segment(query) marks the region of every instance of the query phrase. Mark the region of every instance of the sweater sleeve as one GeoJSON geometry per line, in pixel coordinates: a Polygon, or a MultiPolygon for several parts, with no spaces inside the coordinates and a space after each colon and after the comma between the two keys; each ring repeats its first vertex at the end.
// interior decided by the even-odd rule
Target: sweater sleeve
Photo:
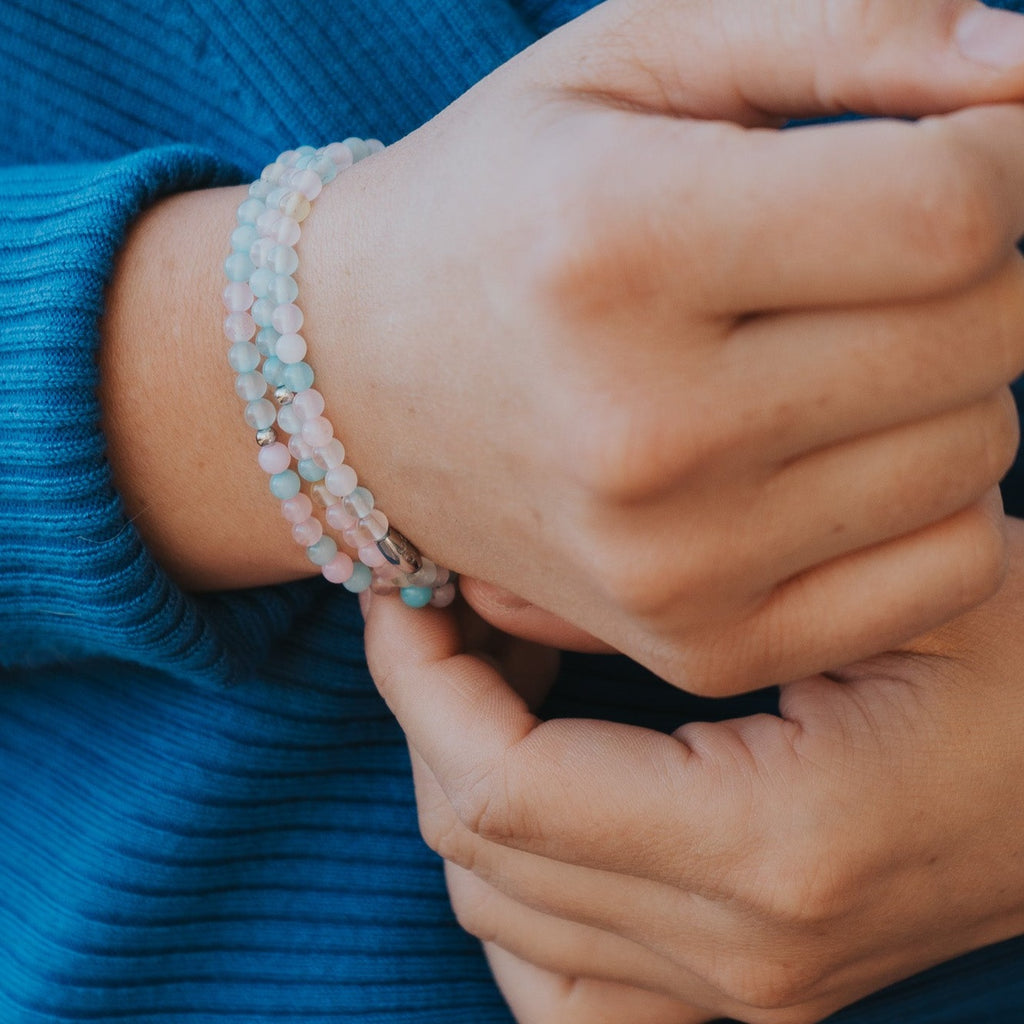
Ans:
{"type": "Polygon", "coordinates": [[[226,681],[232,677],[240,654],[285,627],[296,606],[304,604],[303,588],[274,588],[261,593],[195,600],[179,591],[153,562],[125,514],[109,474],[97,395],[99,323],[116,253],[132,220],[143,208],[166,193],[235,182],[238,172],[198,149],[174,146],[143,151],[109,163],[0,168],[0,428],[3,438],[0,489],[0,666],[35,664],[82,657],[111,657],[226,681]]]}

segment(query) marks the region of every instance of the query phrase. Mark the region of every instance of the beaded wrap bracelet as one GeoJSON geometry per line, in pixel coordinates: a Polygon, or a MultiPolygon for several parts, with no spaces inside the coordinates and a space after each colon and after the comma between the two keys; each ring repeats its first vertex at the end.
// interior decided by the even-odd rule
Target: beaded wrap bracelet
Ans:
{"type": "Polygon", "coordinates": [[[295,277],[299,262],[295,248],[314,199],[340,172],[385,147],[379,141],[351,138],[316,149],[308,145],[284,152],[252,184],[237,213],[238,224],[231,236],[231,252],[224,263],[228,283],[222,292],[226,313],[223,332],[230,343],[228,362],[236,374],[235,391],[245,403],[245,421],[255,432],[259,465],[269,476],[270,492],[281,501],[281,513],[292,526],[292,536],[326,579],[356,593],[371,587],[377,594],[398,591],[407,605],[446,607],[455,597],[455,575],[425,558],[393,527],[345,459],[346,452],[324,413],[324,396],[314,388],[315,374],[308,360],[295,277]],[[314,499],[322,509],[325,522],[356,555],[356,560],[340,548],[314,512],[314,499]]]}

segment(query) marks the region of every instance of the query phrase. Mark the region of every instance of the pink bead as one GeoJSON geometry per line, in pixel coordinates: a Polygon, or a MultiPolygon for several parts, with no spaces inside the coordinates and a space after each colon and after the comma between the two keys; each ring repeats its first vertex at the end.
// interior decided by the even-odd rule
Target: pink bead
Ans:
{"type": "Polygon", "coordinates": [[[231,281],[224,289],[222,295],[225,307],[230,312],[245,312],[251,307],[254,300],[254,296],[247,282],[243,281],[231,281]]]}
{"type": "Polygon", "coordinates": [[[433,607],[443,608],[449,606],[454,601],[456,594],[456,589],[453,583],[448,583],[435,590],[430,602],[433,607]]]}
{"type": "Polygon", "coordinates": [[[281,211],[275,208],[268,208],[257,217],[256,225],[261,235],[274,240],[274,233],[278,224],[283,217],[281,211]]]}
{"type": "Polygon", "coordinates": [[[315,416],[302,423],[302,439],[316,448],[325,444],[333,437],[333,427],[327,419],[321,416],[315,416]]]}
{"type": "Polygon", "coordinates": [[[277,306],[274,310],[272,317],[273,326],[281,335],[296,333],[301,329],[303,321],[303,315],[299,307],[292,303],[286,303],[277,306]]]}
{"type": "Polygon", "coordinates": [[[322,190],[323,184],[320,178],[314,171],[307,169],[294,172],[290,179],[290,184],[293,189],[299,192],[309,200],[315,199],[322,190]]]}
{"type": "Polygon", "coordinates": [[[277,244],[275,240],[271,238],[261,237],[249,249],[250,260],[256,268],[266,266],[270,258],[270,254],[277,244]]]}
{"type": "Polygon", "coordinates": [[[342,465],[345,459],[345,449],[341,441],[333,437],[328,443],[315,449],[313,457],[317,465],[326,470],[332,469],[342,465]]]}
{"type": "Polygon", "coordinates": [[[312,502],[308,496],[301,493],[291,498],[287,499],[281,503],[281,511],[285,519],[293,524],[302,522],[311,517],[312,511],[312,502]]]}
{"type": "Polygon", "coordinates": [[[301,229],[299,223],[293,218],[282,214],[279,221],[275,224],[271,232],[266,236],[273,238],[281,245],[294,246],[299,240],[301,236],[301,229]]]}
{"type": "Polygon", "coordinates": [[[322,574],[329,582],[340,584],[351,578],[354,568],[353,560],[347,554],[339,553],[333,560],[322,567],[322,574]]]}
{"type": "Polygon", "coordinates": [[[230,312],[224,322],[224,333],[228,340],[232,342],[247,341],[253,338],[256,332],[256,326],[252,316],[245,312],[230,312]]]}
{"type": "Polygon", "coordinates": [[[292,535],[297,544],[304,547],[308,547],[317,542],[323,535],[323,527],[318,519],[311,517],[301,522],[295,523],[292,528],[292,535]]]}
{"type": "Polygon", "coordinates": [[[371,568],[378,567],[384,565],[387,561],[375,543],[362,546],[358,550],[359,560],[365,565],[371,568]]]}
{"type": "Polygon", "coordinates": [[[340,501],[331,505],[326,509],[325,516],[329,525],[334,529],[338,531],[343,531],[357,525],[357,520],[346,511],[340,501]]]}
{"type": "Polygon", "coordinates": [[[300,434],[294,434],[289,438],[288,449],[297,461],[312,457],[313,448],[303,440],[300,434]]]}
{"type": "Polygon", "coordinates": [[[330,144],[325,148],[324,152],[332,162],[336,165],[339,170],[345,170],[353,164],[353,155],[350,149],[342,143],[336,142],[330,144]]]}
{"type": "Polygon", "coordinates": [[[346,463],[328,470],[324,481],[331,492],[341,497],[348,495],[358,485],[358,479],[354,470],[346,463]]]}
{"type": "Polygon", "coordinates": [[[325,402],[321,393],[313,387],[294,396],[293,403],[307,420],[322,415],[325,407],[325,402]]]}
{"type": "Polygon", "coordinates": [[[307,344],[300,334],[293,333],[281,334],[276,344],[276,356],[287,364],[301,361],[307,353],[307,344]]]}
{"type": "Polygon", "coordinates": [[[276,474],[288,469],[291,463],[291,455],[287,447],[278,441],[259,449],[258,460],[261,469],[270,474],[276,474]]]}
{"type": "Polygon", "coordinates": [[[373,543],[374,539],[369,531],[364,526],[357,524],[350,527],[342,531],[342,535],[347,545],[358,550],[365,546],[373,543]]]}

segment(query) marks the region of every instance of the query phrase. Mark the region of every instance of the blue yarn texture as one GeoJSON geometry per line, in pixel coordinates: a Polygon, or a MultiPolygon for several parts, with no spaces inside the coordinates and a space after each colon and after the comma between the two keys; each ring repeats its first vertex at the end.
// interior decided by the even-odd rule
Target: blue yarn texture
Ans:
{"type": "MultiPolygon", "coordinates": [[[[164,194],[246,180],[279,150],[295,143],[361,135],[393,141],[425,121],[510,56],[592,4],[586,0],[329,0],[314,4],[197,0],[149,6],[122,0],[0,0],[0,477],[0,1023],[316,1024],[350,1019],[369,1024],[511,1024],[476,943],[458,929],[448,905],[439,863],[419,839],[406,745],[365,670],[357,603],[321,581],[203,597],[184,594],[159,570],[128,520],[108,473],[97,398],[99,323],[116,253],[133,218],[164,194]]],[[[836,1017],[846,1023],[1015,1021],[1024,1004],[1024,942],[995,946],[904,983],[836,1017]]],[[[677,693],[621,659],[568,658],[551,713],[599,715],[671,729],[687,718],[721,717],[772,704],[772,694],[716,705],[677,693]]]]}

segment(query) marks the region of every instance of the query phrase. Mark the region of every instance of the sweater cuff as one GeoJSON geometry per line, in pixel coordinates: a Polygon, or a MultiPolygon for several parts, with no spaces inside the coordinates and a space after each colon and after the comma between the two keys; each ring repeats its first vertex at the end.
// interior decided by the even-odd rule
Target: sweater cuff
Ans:
{"type": "Polygon", "coordinates": [[[145,207],[168,193],[237,182],[237,171],[207,154],[181,145],[146,151],[107,164],[0,168],[0,429],[5,440],[0,469],[0,666],[28,665],[75,657],[110,657],[223,682],[234,676],[240,651],[285,627],[299,599],[287,587],[268,592],[264,601],[245,599],[250,615],[235,616],[230,598],[195,601],[177,589],[152,560],[129,521],[112,485],[99,418],[97,353],[104,294],[129,225],[145,207]],[[223,637],[245,620],[252,635],[223,637]],[[265,611],[251,617],[252,605],[265,611]]]}

